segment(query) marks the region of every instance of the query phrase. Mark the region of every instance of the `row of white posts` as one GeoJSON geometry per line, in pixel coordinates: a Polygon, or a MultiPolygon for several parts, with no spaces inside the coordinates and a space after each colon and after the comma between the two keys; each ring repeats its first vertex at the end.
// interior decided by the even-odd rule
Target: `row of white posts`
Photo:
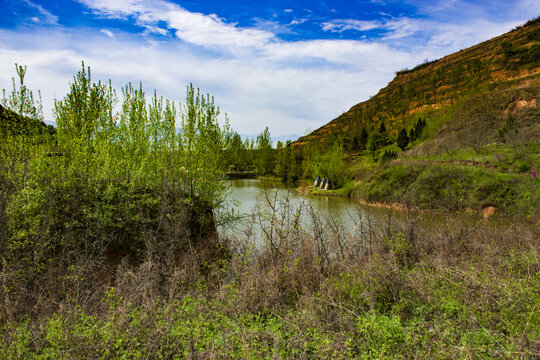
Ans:
{"type": "Polygon", "coordinates": [[[319,188],[325,190],[329,190],[330,188],[330,180],[323,177],[322,179],[317,176],[314,183],[313,187],[315,188],[319,188]]]}

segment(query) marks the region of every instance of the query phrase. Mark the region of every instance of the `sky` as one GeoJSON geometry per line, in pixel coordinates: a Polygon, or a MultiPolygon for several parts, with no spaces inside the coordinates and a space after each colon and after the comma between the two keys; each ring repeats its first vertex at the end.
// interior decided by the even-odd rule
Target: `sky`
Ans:
{"type": "Polygon", "coordinates": [[[81,68],[81,61],[91,68],[93,80],[110,81],[118,89],[130,82],[136,84],[141,83],[148,94],[156,93],[171,100],[183,101],[188,83],[212,95],[223,113],[227,113],[232,129],[243,135],[256,135],[267,126],[275,139],[293,138],[320,127],[358,103],[374,95],[392,79],[396,71],[447,55],[504,33],[540,15],[540,0],[431,0],[423,1],[363,0],[309,1],[301,0],[255,1],[233,0],[0,0],[0,88],[11,91],[15,63],[29,66],[25,83],[33,90],[41,89],[45,120],[54,124],[53,103],[65,95],[74,76],[81,68]]]}

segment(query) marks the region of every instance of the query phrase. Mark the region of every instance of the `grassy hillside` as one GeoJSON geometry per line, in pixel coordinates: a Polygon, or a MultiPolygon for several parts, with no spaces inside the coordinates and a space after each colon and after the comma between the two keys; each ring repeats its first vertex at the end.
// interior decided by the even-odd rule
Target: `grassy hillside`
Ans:
{"type": "MultiPolygon", "coordinates": [[[[433,62],[420,65],[414,69],[400,71],[391,83],[368,101],[356,105],[336,119],[293,144],[305,154],[317,147],[331,149],[332,144],[341,144],[347,151],[347,177],[343,192],[356,195],[369,202],[373,202],[447,211],[477,211],[492,207],[505,216],[539,216],[540,192],[537,175],[540,164],[540,112],[538,106],[540,90],[540,20],[536,19],[506,34],[433,62]],[[405,142],[399,147],[398,131],[405,134],[405,142]]],[[[329,154],[323,162],[331,161],[329,154]]]]}
{"type": "Polygon", "coordinates": [[[378,128],[382,120],[389,131],[395,134],[402,128],[411,126],[415,114],[444,109],[452,110],[455,103],[476,94],[501,89],[529,86],[531,80],[537,79],[540,72],[540,19],[536,19],[510,32],[472,47],[431,62],[422,64],[411,70],[404,70],[397,72],[396,77],[385,87],[369,100],[353,106],[350,110],[308,135],[300,138],[294,145],[300,146],[313,142],[320,142],[339,136],[351,138],[364,127],[368,130],[378,128]]]}

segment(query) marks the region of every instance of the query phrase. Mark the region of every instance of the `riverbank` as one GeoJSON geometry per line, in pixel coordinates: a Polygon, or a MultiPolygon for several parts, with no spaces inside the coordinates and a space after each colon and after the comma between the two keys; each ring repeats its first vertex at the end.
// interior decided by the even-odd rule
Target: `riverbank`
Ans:
{"type": "MultiPolygon", "coordinates": [[[[298,193],[305,196],[313,195],[314,196],[327,196],[334,197],[351,198],[357,203],[363,206],[374,208],[382,209],[397,210],[402,212],[413,211],[417,213],[431,213],[433,212],[443,214],[443,212],[433,209],[422,208],[408,206],[407,204],[396,202],[392,203],[388,203],[368,201],[352,193],[347,193],[347,191],[342,189],[326,190],[314,189],[307,187],[297,189],[298,193]]],[[[490,206],[479,210],[475,210],[468,208],[464,209],[464,214],[468,216],[477,215],[481,216],[484,220],[495,217],[502,218],[506,218],[499,215],[496,207],[490,206]]]]}
{"type": "Polygon", "coordinates": [[[227,172],[226,177],[228,179],[254,179],[258,177],[258,173],[255,171],[245,171],[241,172],[227,172]]]}

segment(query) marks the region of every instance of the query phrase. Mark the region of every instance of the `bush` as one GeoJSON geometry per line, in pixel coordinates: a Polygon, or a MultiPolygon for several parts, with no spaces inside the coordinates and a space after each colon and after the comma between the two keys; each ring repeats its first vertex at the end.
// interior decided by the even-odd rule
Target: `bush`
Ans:
{"type": "Polygon", "coordinates": [[[385,140],[383,136],[380,132],[373,131],[369,134],[366,146],[367,150],[371,151],[375,151],[385,144],[385,140]]]}
{"type": "Polygon", "coordinates": [[[389,149],[385,150],[384,151],[380,157],[380,161],[383,162],[389,161],[389,160],[397,158],[397,152],[389,149]]]}

